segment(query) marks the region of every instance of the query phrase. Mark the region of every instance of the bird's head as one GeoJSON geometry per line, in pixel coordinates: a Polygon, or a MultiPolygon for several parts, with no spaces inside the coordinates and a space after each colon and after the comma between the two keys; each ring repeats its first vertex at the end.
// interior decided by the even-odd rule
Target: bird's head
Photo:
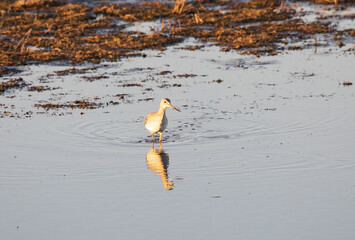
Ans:
{"type": "Polygon", "coordinates": [[[163,98],[161,101],[160,106],[164,108],[170,107],[171,108],[177,111],[181,112],[181,111],[172,105],[170,99],[166,98],[163,98]]]}

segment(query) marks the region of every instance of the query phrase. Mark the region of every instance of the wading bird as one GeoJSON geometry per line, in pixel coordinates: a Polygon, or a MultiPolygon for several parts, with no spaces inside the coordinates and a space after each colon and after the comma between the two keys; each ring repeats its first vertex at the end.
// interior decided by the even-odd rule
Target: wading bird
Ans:
{"type": "Polygon", "coordinates": [[[154,137],[154,133],[159,133],[160,135],[159,142],[161,142],[162,134],[162,133],[166,128],[168,124],[168,120],[166,116],[165,111],[167,107],[173,108],[175,110],[180,112],[180,110],[171,105],[171,101],[167,98],[163,98],[160,103],[160,106],[158,112],[153,112],[147,115],[145,119],[145,126],[147,130],[151,132],[153,141],[153,144],[155,140],[154,137]]]}

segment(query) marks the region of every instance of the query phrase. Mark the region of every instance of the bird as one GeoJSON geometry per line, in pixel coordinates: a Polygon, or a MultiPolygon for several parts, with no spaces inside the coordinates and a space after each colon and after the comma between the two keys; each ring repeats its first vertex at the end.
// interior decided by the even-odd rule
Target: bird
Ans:
{"type": "Polygon", "coordinates": [[[147,115],[145,119],[145,126],[147,130],[151,132],[153,143],[155,142],[154,135],[154,133],[158,133],[160,134],[159,143],[161,143],[162,134],[163,132],[166,128],[168,124],[168,120],[165,113],[166,108],[169,107],[177,111],[181,112],[180,110],[172,105],[170,99],[166,98],[163,98],[160,103],[160,106],[158,112],[153,112],[147,115]]]}

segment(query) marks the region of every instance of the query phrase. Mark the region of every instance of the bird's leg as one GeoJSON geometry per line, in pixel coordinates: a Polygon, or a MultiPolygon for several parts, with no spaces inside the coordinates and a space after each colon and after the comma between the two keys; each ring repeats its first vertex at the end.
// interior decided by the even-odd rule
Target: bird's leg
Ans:
{"type": "Polygon", "coordinates": [[[152,135],[153,145],[155,141],[154,137],[154,134],[152,134],[152,135]]]}
{"type": "Polygon", "coordinates": [[[162,133],[158,133],[160,134],[159,143],[161,143],[162,133]]]}

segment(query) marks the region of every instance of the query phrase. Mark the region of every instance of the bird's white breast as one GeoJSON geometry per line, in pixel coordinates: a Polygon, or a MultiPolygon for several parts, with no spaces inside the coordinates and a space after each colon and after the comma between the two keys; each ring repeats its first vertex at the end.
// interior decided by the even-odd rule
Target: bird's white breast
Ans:
{"type": "Polygon", "coordinates": [[[152,133],[163,132],[166,128],[168,124],[168,120],[164,113],[163,118],[161,116],[157,115],[153,116],[151,115],[147,121],[145,125],[146,128],[152,133]]]}

